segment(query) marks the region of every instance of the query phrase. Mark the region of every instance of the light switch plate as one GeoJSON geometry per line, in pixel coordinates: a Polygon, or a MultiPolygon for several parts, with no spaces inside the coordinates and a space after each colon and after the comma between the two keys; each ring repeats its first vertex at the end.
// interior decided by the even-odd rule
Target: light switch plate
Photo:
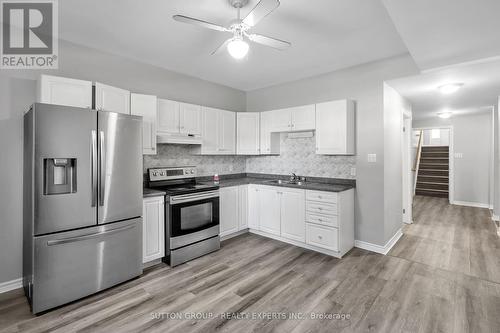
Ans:
{"type": "Polygon", "coordinates": [[[463,153],[455,153],[454,156],[456,158],[463,158],[463,153]]]}
{"type": "Polygon", "coordinates": [[[368,154],[367,157],[367,161],[370,163],[375,163],[377,160],[377,155],[372,153],[373,154],[368,154]]]}
{"type": "Polygon", "coordinates": [[[350,171],[350,175],[352,176],[356,176],[356,168],[355,167],[351,167],[350,171]]]}

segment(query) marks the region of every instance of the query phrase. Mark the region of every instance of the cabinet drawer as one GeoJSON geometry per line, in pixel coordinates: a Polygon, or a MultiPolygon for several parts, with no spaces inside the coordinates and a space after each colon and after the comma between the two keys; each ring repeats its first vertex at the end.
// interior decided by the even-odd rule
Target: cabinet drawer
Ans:
{"type": "Polygon", "coordinates": [[[306,212],[306,221],[308,222],[320,224],[327,226],[336,227],[338,227],[338,217],[335,215],[325,215],[315,214],[310,212],[306,212]]]}
{"type": "Polygon", "coordinates": [[[306,223],[306,242],[307,244],[323,248],[334,251],[338,251],[338,229],[326,227],[314,224],[306,223]]]}
{"type": "Polygon", "coordinates": [[[329,215],[337,215],[337,205],[335,204],[328,204],[316,202],[308,201],[306,203],[306,209],[308,212],[329,215]]]}
{"type": "Polygon", "coordinates": [[[337,193],[331,192],[317,191],[307,190],[306,193],[306,200],[308,200],[328,203],[332,204],[336,204],[337,202],[337,193]]]}

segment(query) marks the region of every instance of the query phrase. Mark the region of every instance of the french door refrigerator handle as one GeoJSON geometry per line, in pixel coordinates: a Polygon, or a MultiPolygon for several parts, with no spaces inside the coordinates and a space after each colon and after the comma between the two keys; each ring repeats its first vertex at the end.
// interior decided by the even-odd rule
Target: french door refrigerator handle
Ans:
{"type": "Polygon", "coordinates": [[[99,204],[100,206],[104,206],[105,184],[104,178],[103,175],[105,171],[105,160],[104,135],[104,131],[100,131],[99,136],[100,145],[99,150],[100,148],[99,157],[100,162],[99,179],[99,204]]]}
{"type": "Polygon", "coordinates": [[[91,207],[95,207],[97,203],[97,148],[97,137],[96,130],[92,130],[91,133],[91,188],[92,193],[91,198],[91,207]]]}
{"type": "Polygon", "coordinates": [[[56,245],[76,242],[90,239],[99,237],[103,235],[106,235],[115,233],[123,231],[134,228],[136,226],[134,225],[130,225],[122,227],[103,231],[95,233],[83,235],[81,236],[71,237],[47,241],[47,245],[50,246],[56,245]]]}

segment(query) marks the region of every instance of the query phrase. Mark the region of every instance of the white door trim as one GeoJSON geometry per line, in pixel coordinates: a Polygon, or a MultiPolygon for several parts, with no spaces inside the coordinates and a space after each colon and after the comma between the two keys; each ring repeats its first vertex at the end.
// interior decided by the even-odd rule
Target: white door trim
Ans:
{"type": "Polygon", "coordinates": [[[412,156],[411,152],[412,146],[412,113],[403,109],[403,123],[404,131],[402,131],[402,170],[402,175],[403,207],[404,211],[403,218],[403,222],[407,224],[413,223],[412,214],[413,192],[413,185],[411,181],[412,177],[412,156]]]}
{"type": "Polygon", "coordinates": [[[449,200],[450,204],[454,204],[454,142],[453,125],[447,125],[445,126],[438,126],[424,127],[414,128],[413,130],[421,130],[444,129],[449,129],[449,137],[450,135],[449,142],[449,200]]]}

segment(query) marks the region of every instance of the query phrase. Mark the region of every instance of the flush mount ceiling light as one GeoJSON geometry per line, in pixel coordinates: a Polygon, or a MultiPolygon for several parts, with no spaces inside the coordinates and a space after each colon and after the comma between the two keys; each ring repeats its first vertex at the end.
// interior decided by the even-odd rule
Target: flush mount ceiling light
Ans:
{"type": "Polygon", "coordinates": [[[258,34],[249,33],[249,30],[253,28],[258,22],[276,9],[280,4],[280,0],[260,0],[244,19],[240,19],[240,12],[241,8],[248,4],[249,0],[228,0],[231,6],[237,9],[237,18],[231,22],[229,26],[223,26],[202,20],[182,15],[174,15],[173,19],[180,22],[192,24],[209,29],[232,34],[232,38],[228,39],[213,52],[212,55],[217,54],[226,49],[233,58],[238,59],[244,58],[248,52],[249,46],[246,40],[280,50],[284,50],[292,45],[289,42],[274,38],[258,34]]]}
{"type": "Polygon", "coordinates": [[[452,112],[448,111],[446,111],[438,113],[438,116],[443,119],[447,119],[451,117],[452,116],[452,112]]]}
{"type": "Polygon", "coordinates": [[[438,87],[439,91],[443,94],[450,94],[454,93],[460,89],[464,84],[462,83],[452,83],[448,84],[442,85],[438,87]]]}

